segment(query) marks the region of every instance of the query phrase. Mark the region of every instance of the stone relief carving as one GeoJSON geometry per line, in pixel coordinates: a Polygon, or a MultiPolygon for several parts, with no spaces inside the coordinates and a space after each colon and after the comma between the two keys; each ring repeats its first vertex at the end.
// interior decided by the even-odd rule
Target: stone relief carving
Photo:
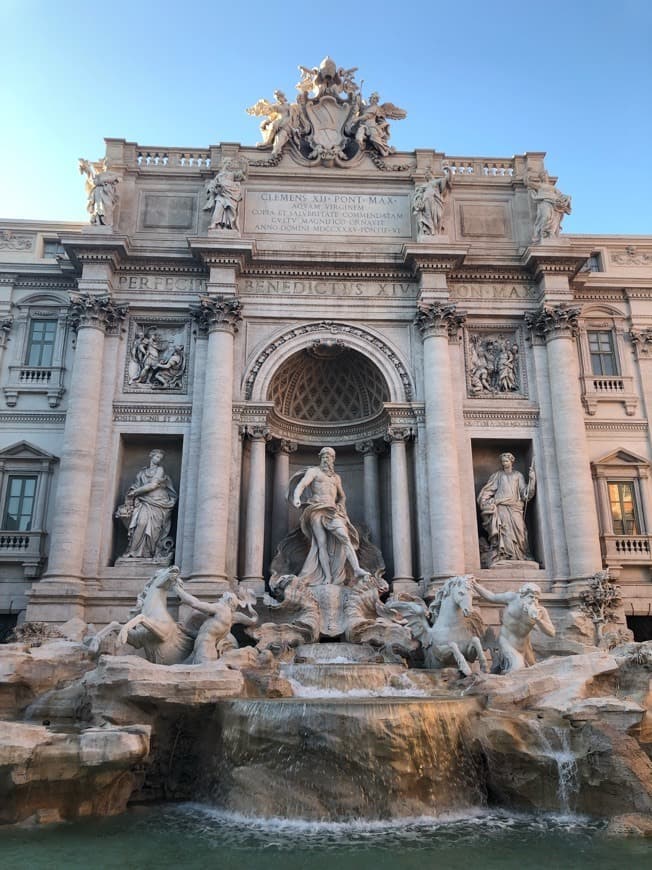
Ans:
{"type": "Polygon", "coordinates": [[[496,567],[505,561],[533,561],[530,554],[525,516],[526,506],[535,494],[536,480],[533,466],[530,467],[527,484],[522,474],[514,469],[515,458],[512,453],[506,452],[500,455],[502,469],[492,474],[480,491],[477,498],[483,528],[486,535],[486,541],[481,541],[481,561],[484,568],[496,567]]]}
{"type": "Polygon", "coordinates": [[[448,167],[444,167],[444,175],[436,178],[431,171],[426,172],[426,182],[415,186],[412,208],[416,217],[417,229],[419,237],[435,236],[444,232],[443,218],[444,212],[444,203],[452,184],[452,176],[448,167]]]}
{"type": "Polygon", "coordinates": [[[484,673],[490,669],[480,639],[484,633],[484,626],[478,613],[473,610],[474,581],[470,574],[449,578],[438,592],[429,609],[421,599],[404,594],[396,601],[389,602],[388,606],[402,618],[414,637],[423,648],[426,667],[432,670],[455,665],[466,677],[471,674],[470,663],[478,660],[484,673]]]}
{"type": "Polygon", "coordinates": [[[34,240],[31,236],[18,235],[11,230],[4,229],[0,231],[0,249],[20,251],[27,251],[32,249],[34,240]]]}
{"type": "Polygon", "coordinates": [[[185,345],[187,328],[176,325],[145,325],[133,323],[126,374],[126,386],[135,390],[147,390],[152,389],[170,391],[181,391],[185,385],[186,359],[185,345]]]}
{"type": "Polygon", "coordinates": [[[406,118],[406,112],[389,102],[380,103],[379,95],[375,92],[365,101],[354,77],[357,68],[345,69],[337,66],[331,58],[326,57],[317,68],[299,67],[302,77],[296,87],[299,93],[296,102],[290,104],[282,91],[274,91],[275,103],[262,99],[246,110],[248,114],[264,118],[260,126],[263,140],[258,147],[271,148],[271,159],[262,165],[277,165],[287,145],[292,148],[294,155],[310,162],[345,166],[360,153],[367,152],[380,168],[386,168],[383,159],[395,151],[388,143],[390,136],[390,121],[406,118]]]}
{"type": "Polygon", "coordinates": [[[242,199],[242,182],[246,177],[248,164],[244,157],[230,158],[223,159],[218,172],[213,179],[206,182],[204,190],[206,201],[202,208],[206,211],[212,211],[209,229],[239,230],[238,218],[239,206],[242,199]]]}
{"type": "Polygon", "coordinates": [[[114,227],[114,209],[118,202],[119,196],[117,188],[120,181],[119,176],[109,170],[107,162],[105,158],[94,163],[80,157],[79,162],[80,173],[86,175],[87,210],[90,216],[90,224],[114,227]]]}
{"type": "Polygon", "coordinates": [[[621,591],[619,586],[611,582],[609,570],[604,570],[598,572],[588,579],[588,586],[581,593],[580,610],[591,618],[595,631],[595,642],[598,647],[602,647],[606,645],[607,638],[605,638],[604,629],[609,622],[616,622],[617,612],[622,603],[621,591]]]}
{"type": "Polygon", "coordinates": [[[556,188],[547,172],[543,170],[539,173],[531,173],[526,180],[526,185],[530,191],[530,195],[536,206],[536,215],[533,232],[532,243],[538,243],[545,239],[555,238],[559,237],[563,216],[571,213],[571,197],[562,193],[556,188]]]}
{"type": "Polygon", "coordinates": [[[627,246],[624,251],[610,254],[610,258],[613,262],[621,265],[638,266],[644,266],[652,263],[652,253],[648,253],[638,252],[634,246],[627,246]]]}
{"type": "Polygon", "coordinates": [[[112,622],[91,638],[89,642],[90,651],[98,655],[102,650],[104,641],[109,635],[118,632],[118,642],[143,650],[148,661],[159,665],[200,664],[222,660],[221,664],[232,667],[240,664],[239,657],[233,654],[239,647],[231,632],[232,626],[237,623],[250,627],[258,621],[253,607],[255,600],[251,593],[238,594],[226,591],[216,603],[205,602],[187,592],[179,575],[181,570],[175,565],[159,570],[148,580],[137,599],[132,618],[124,624],[112,622]],[[182,603],[194,610],[186,623],[177,622],[168,610],[167,601],[168,592],[176,593],[182,603]],[[251,615],[236,612],[239,607],[246,608],[251,615]]]}
{"type": "Polygon", "coordinates": [[[162,464],[164,453],[161,449],[151,450],[149,466],[139,471],[134,482],[127,491],[124,503],[117,508],[115,517],[123,521],[128,533],[128,548],[116,564],[123,564],[128,560],[136,560],[161,564],[171,564],[174,541],[170,536],[171,516],[177,501],[177,493],[162,464]]]}
{"type": "Polygon", "coordinates": [[[542,591],[536,583],[524,583],[517,592],[504,592],[494,593],[474,581],[473,588],[484,599],[492,603],[506,605],[501,615],[501,626],[497,641],[498,656],[493,660],[492,672],[502,674],[509,673],[535,664],[535,658],[531,643],[531,633],[536,628],[551,637],[555,636],[555,629],[546,610],[538,601],[542,591]]]}
{"type": "Polygon", "coordinates": [[[466,348],[467,364],[467,381],[468,393],[470,397],[509,396],[523,395],[521,368],[519,358],[519,344],[515,333],[490,333],[480,331],[469,334],[466,348]]]}

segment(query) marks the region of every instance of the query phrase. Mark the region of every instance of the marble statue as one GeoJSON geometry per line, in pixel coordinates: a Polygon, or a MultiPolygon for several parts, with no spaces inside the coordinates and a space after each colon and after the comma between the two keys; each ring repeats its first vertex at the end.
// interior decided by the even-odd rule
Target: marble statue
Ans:
{"type": "Polygon", "coordinates": [[[490,603],[507,605],[501,615],[501,627],[498,637],[499,660],[494,662],[493,673],[508,673],[533,665],[535,661],[530,638],[531,633],[535,627],[551,637],[555,637],[555,629],[546,610],[539,602],[541,590],[537,583],[525,582],[517,592],[505,592],[493,593],[474,580],[473,585],[475,592],[490,603]]]}
{"type": "Polygon", "coordinates": [[[534,497],[536,482],[534,468],[530,468],[527,484],[521,473],[513,468],[515,458],[513,454],[507,452],[500,455],[502,470],[495,472],[481,489],[477,498],[483,527],[487,537],[486,549],[483,554],[483,567],[492,567],[496,562],[504,560],[521,561],[532,561],[529,549],[525,512],[528,502],[534,497]]]}
{"type": "Polygon", "coordinates": [[[369,143],[383,156],[387,156],[396,150],[387,144],[390,137],[390,126],[387,119],[395,120],[404,119],[407,113],[390,102],[379,104],[379,94],[375,92],[370,95],[368,104],[358,94],[357,98],[357,108],[358,116],[355,128],[355,140],[362,147],[369,143]]]}
{"type": "Polygon", "coordinates": [[[162,450],[154,449],[149,454],[150,462],[149,466],[139,471],[133,484],[127,491],[124,502],[117,510],[115,515],[125,523],[128,533],[128,547],[121,559],[136,559],[167,564],[171,561],[173,542],[169,536],[170,532],[172,511],[177,501],[177,494],[171,480],[161,464],[165,454],[162,450]]]}
{"type": "Polygon", "coordinates": [[[383,603],[380,597],[389,591],[389,585],[384,578],[369,574],[357,579],[349,591],[344,608],[345,631],[344,638],[347,643],[367,644],[380,653],[386,662],[403,662],[417,646],[408,628],[396,619],[391,602],[383,603]]]}
{"type": "Polygon", "coordinates": [[[261,651],[267,650],[282,658],[292,658],[294,649],[300,645],[318,641],[320,633],[320,610],[319,605],[307,580],[298,578],[294,575],[284,575],[276,578],[270,586],[277,598],[265,595],[262,602],[274,615],[276,621],[245,628],[246,634],[257,642],[257,649],[261,651]]]}
{"type": "Polygon", "coordinates": [[[86,175],[87,211],[89,212],[91,224],[112,227],[114,222],[114,209],[118,201],[117,185],[120,181],[119,176],[109,171],[106,159],[94,163],[80,157],[79,162],[80,173],[86,175]]]}
{"type": "Polygon", "coordinates": [[[297,508],[302,509],[301,526],[304,535],[311,543],[310,550],[298,577],[307,579],[311,585],[324,584],[345,584],[352,573],[355,578],[365,576],[368,572],[360,567],[356,550],[359,544],[358,534],[346,512],[346,500],[340,477],[334,470],[335,450],[325,446],[320,452],[320,465],[308,469],[301,475],[295,475],[290,483],[291,503],[297,508]],[[302,500],[304,493],[309,495],[302,500]]]}
{"type": "Polygon", "coordinates": [[[532,239],[534,243],[550,238],[557,238],[560,233],[561,223],[564,215],[571,213],[571,197],[562,193],[555,187],[546,171],[542,169],[541,173],[528,175],[526,182],[531,198],[536,204],[536,215],[532,239]]]}
{"type": "Polygon", "coordinates": [[[280,155],[290,138],[298,135],[303,128],[301,116],[297,104],[290,104],[282,91],[276,90],[274,94],[276,102],[271,103],[264,99],[260,99],[256,104],[245,111],[249,114],[255,116],[264,116],[264,120],[259,124],[263,141],[258,143],[258,147],[272,146],[272,156],[280,155]]]}
{"type": "Polygon", "coordinates": [[[482,671],[488,672],[489,666],[479,638],[485,633],[481,618],[473,609],[474,580],[469,574],[449,578],[438,592],[429,609],[421,599],[405,594],[387,605],[403,620],[423,649],[426,667],[432,670],[455,665],[465,677],[471,674],[470,664],[478,659],[482,671]]]}
{"type": "Polygon", "coordinates": [[[246,178],[247,164],[245,158],[224,158],[218,172],[214,178],[207,181],[204,190],[206,201],[203,207],[204,212],[213,210],[209,228],[214,229],[238,230],[238,212],[239,204],[242,199],[242,187],[241,182],[246,178]]]}
{"type": "Polygon", "coordinates": [[[443,176],[435,178],[429,170],[426,174],[426,182],[416,186],[413,198],[413,212],[416,217],[418,233],[422,236],[434,236],[440,234],[444,229],[443,223],[444,203],[447,194],[451,187],[451,175],[449,167],[445,167],[443,176]]]}
{"type": "Polygon", "coordinates": [[[226,591],[216,603],[204,601],[187,592],[181,579],[179,566],[173,565],[158,570],[147,582],[137,598],[132,617],[124,624],[113,621],[90,639],[89,648],[95,655],[101,651],[103,640],[118,631],[118,642],[143,650],[148,661],[161,665],[188,664],[202,664],[218,660],[226,653],[238,648],[237,642],[231,633],[232,626],[237,623],[250,627],[258,621],[254,608],[255,596],[250,592],[239,595],[226,591]],[[168,609],[167,598],[170,592],[175,593],[181,602],[195,611],[184,625],[174,619],[168,609]],[[207,614],[196,629],[197,614],[207,614]],[[248,609],[251,615],[235,612],[240,607],[248,609]]]}
{"type": "Polygon", "coordinates": [[[262,137],[259,147],[271,148],[271,158],[264,165],[277,165],[285,149],[290,147],[294,157],[302,161],[344,166],[361,153],[368,152],[379,168],[385,168],[382,159],[395,151],[388,143],[390,132],[389,120],[405,119],[407,113],[390,102],[380,103],[378,94],[373,92],[366,102],[355,79],[356,67],[346,69],[338,66],[330,57],[325,57],[318,67],[299,66],[301,78],[296,87],[298,92],[296,102],[290,102],[281,91],[274,91],[275,103],[262,99],[245,111],[252,116],[265,116],[260,126],[262,137]]]}
{"type": "Polygon", "coordinates": [[[175,590],[181,602],[208,616],[202,623],[195,638],[192,653],[184,663],[189,664],[203,664],[207,662],[216,661],[226,652],[238,648],[237,642],[231,633],[231,629],[234,624],[241,624],[248,627],[258,624],[258,617],[254,609],[256,598],[254,593],[249,590],[236,594],[229,591],[223,593],[219,600],[213,603],[203,601],[190,594],[184,587],[179,577],[175,586],[175,590]],[[246,608],[250,615],[236,612],[239,607],[246,608]]]}
{"type": "Polygon", "coordinates": [[[502,336],[483,337],[477,333],[470,337],[469,383],[471,395],[476,396],[484,394],[509,393],[519,391],[518,359],[519,351],[518,344],[511,340],[502,336]]]}

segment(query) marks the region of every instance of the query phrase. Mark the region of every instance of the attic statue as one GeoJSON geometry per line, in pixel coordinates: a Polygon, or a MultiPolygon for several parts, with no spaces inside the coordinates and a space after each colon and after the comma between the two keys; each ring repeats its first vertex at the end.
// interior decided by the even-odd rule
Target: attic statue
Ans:
{"type": "Polygon", "coordinates": [[[241,596],[226,591],[216,603],[204,602],[187,592],[180,578],[180,569],[175,565],[158,570],[148,581],[139,595],[131,618],[124,625],[113,621],[90,640],[90,650],[96,654],[102,651],[102,643],[110,634],[118,632],[118,642],[143,650],[148,661],[160,665],[191,664],[202,664],[220,659],[239,646],[231,633],[232,626],[237,623],[250,627],[258,621],[254,608],[255,598],[250,591],[241,596]],[[196,611],[185,624],[178,623],[168,610],[167,597],[169,592],[175,592],[181,602],[196,611]],[[248,609],[250,615],[236,612],[240,607],[248,609]],[[201,622],[201,613],[207,616],[201,622]]]}

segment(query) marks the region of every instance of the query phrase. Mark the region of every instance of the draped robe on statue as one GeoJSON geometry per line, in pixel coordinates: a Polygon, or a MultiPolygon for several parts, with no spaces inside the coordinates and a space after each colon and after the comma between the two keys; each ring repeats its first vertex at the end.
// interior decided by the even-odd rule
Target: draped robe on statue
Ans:
{"type": "Polygon", "coordinates": [[[528,485],[520,471],[500,471],[493,473],[478,495],[478,500],[483,526],[488,537],[491,561],[502,559],[513,560],[531,560],[525,518],[525,510],[527,503],[533,496],[533,488],[528,485]]]}

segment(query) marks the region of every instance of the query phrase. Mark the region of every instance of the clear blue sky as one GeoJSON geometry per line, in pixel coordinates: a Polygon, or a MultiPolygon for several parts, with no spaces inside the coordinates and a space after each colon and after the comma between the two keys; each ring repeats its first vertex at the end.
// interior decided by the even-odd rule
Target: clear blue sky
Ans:
{"type": "Polygon", "coordinates": [[[77,157],[96,159],[104,153],[103,136],[120,137],[145,145],[205,147],[223,141],[257,143],[258,121],[243,110],[278,87],[293,95],[298,65],[314,66],[328,53],[341,66],[358,66],[366,97],[372,89],[409,112],[406,120],[392,124],[392,142],[400,151],[427,146],[453,155],[508,156],[528,150],[548,152],[548,170],[559,177],[559,188],[573,196],[573,213],[564,223],[565,232],[652,234],[652,4],[647,0],[551,0],[545,3],[510,0],[451,2],[308,2],[258,0],[125,2],[117,0],[102,3],[73,0],[0,0],[0,102],[3,134],[0,138],[0,217],[85,220],[83,180],[77,169],[77,157]]]}

